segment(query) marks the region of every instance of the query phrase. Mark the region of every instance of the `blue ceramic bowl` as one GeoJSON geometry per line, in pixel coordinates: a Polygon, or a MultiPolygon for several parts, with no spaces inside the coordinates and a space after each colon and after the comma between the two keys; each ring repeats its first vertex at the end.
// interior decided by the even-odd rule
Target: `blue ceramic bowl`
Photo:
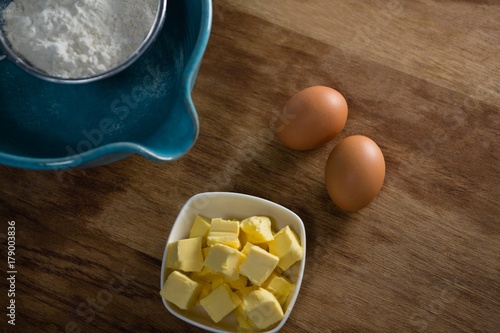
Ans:
{"type": "Polygon", "coordinates": [[[146,53],[131,66],[113,77],[82,85],[65,85],[45,81],[28,74],[7,59],[0,62],[0,164],[32,169],[49,170],[72,168],[87,168],[111,163],[136,153],[158,162],[166,162],[178,159],[189,151],[197,139],[199,127],[198,117],[191,96],[201,61],[209,39],[212,17],[211,0],[168,0],[167,16],[161,33],[146,53]]]}

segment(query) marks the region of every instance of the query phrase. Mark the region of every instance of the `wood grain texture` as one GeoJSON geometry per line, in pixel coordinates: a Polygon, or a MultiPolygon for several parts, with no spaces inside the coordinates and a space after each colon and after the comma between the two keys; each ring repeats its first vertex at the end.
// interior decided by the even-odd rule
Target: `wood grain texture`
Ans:
{"type": "MultiPolygon", "coordinates": [[[[2,332],[65,332],[74,327],[82,332],[199,332],[166,312],[158,295],[161,259],[168,234],[179,209],[190,196],[203,191],[235,191],[259,196],[287,206],[305,221],[308,243],[306,272],[301,293],[283,332],[498,332],[500,325],[500,153],[499,149],[500,107],[500,7],[498,1],[390,1],[374,0],[352,1],[312,0],[249,1],[215,0],[212,35],[193,94],[201,122],[201,134],[192,152],[173,164],[157,164],[136,156],[108,166],[63,172],[41,172],[0,167],[0,217],[17,222],[17,315],[15,328],[0,322],[2,332]],[[324,166],[330,150],[344,137],[355,134],[366,134],[379,144],[386,158],[387,172],[383,189],[372,204],[358,213],[344,214],[330,202],[324,186],[324,166]],[[300,89],[317,84],[333,87],[344,95],[349,105],[349,117],[344,131],[330,143],[313,151],[297,152],[282,147],[276,139],[273,125],[285,101],[300,89]]],[[[6,226],[2,229],[1,255],[6,258],[6,226]]],[[[9,289],[3,277],[0,293],[9,289]]]]}

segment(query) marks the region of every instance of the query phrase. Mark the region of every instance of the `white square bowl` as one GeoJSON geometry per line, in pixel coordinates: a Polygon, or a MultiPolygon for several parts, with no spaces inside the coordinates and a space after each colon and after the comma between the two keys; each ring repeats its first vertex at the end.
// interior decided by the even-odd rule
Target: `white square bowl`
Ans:
{"type": "MultiPolygon", "coordinates": [[[[248,217],[258,215],[268,216],[272,222],[273,230],[277,231],[288,225],[294,230],[301,242],[304,252],[302,260],[296,263],[284,273],[295,285],[294,289],[284,312],[284,316],[282,320],[268,329],[260,332],[267,333],[277,332],[283,327],[293,308],[299,292],[305,268],[306,236],[304,225],[300,217],[288,209],[273,202],[250,195],[228,192],[207,192],[195,195],[188,200],[181,210],[172,228],[165,247],[161,270],[160,290],[162,288],[171,270],[167,268],[166,261],[169,243],[188,237],[191,226],[197,214],[212,218],[236,219],[241,220],[248,217]]],[[[236,320],[232,314],[228,316],[218,323],[213,322],[201,306],[195,307],[188,311],[180,309],[163,298],[161,299],[168,311],[177,317],[195,326],[211,332],[231,333],[240,331],[236,320]]]]}

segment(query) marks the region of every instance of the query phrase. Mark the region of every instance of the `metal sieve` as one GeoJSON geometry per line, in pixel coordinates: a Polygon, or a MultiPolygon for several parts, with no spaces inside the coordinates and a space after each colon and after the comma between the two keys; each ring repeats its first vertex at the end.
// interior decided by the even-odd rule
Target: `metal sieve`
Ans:
{"type": "Polygon", "coordinates": [[[122,71],[134,63],[148,48],[153,42],[158,35],[163,25],[166,16],[167,0],[158,0],[157,10],[155,19],[151,28],[147,35],[141,44],[125,61],[111,69],[91,76],[74,78],[68,78],[53,76],[37,68],[31,64],[21,56],[16,53],[10,45],[3,28],[3,11],[13,0],[0,0],[0,61],[8,59],[25,71],[32,75],[47,81],[65,84],[76,84],[87,83],[103,79],[114,75],[122,71]]]}

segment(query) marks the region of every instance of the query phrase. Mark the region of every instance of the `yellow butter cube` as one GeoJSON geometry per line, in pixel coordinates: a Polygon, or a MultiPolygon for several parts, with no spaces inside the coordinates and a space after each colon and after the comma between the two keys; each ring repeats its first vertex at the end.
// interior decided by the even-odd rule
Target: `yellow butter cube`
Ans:
{"type": "Polygon", "coordinates": [[[224,284],[225,280],[225,276],[219,274],[215,274],[212,279],[211,283],[212,289],[213,290],[219,287],[224,284]]]}
{"type": "Polygon", "coordinates": [[[242,301],[244,304],[242,308],[251,324],[259,329],[265,329],[278,322],[283,319],[284,315],[283,311],[276,297],[270,292],[260,287],[259,289],[251,291],[248,294],[244,295],[242,301]]]}
{"type": "Polygon", "coordinates": [[[248,241],[254,244],[258,244],[267,242],[273,240],[273,236],[271,228],[271,221],[268,217],[264,216],[253,216],[242,220],[240,226],[247,236],[248,241]]]}
{"type": "Polygon", "coordinates": [[[240,252],[246,256],[247,256],[250,250],[254,245],[255,247],[255,245],[249,242],[247,242],[243,247],[240,252]]]}
{"type": "Polygon", "coordinates": [[[245,306],[244,297],[252,291],[256,290],[260,287],[256,286],[249,286],[244,288],[237,291],[236,292],[241,301],[237,308],[233,312],[237,320],[239,327],[243,331],[252,331],[253,325],[248,317],[247,310],[245,306]]]}
{"type": "Polygon", "coordinates": [[[211,246],[218,243],[227,245],[236,249],[239,249],[241,245],[239,238],[240,229],[240,225],[239,221],[230,220],[226,220],[219,218],[215,218],[211,220],[211,226],[207,236],[207,245],[211,246]]]}
{"type": "Polygon", "coordinates": [[[181,270],[187,272],[198,272],[202,270],[203,266],[202,241],[201,237],[185,239],[170,243],[168,247],[167,266],[169,268],[181,270]]]}
{"type": "Polygon", "coordinates": [[[211,225],[211,223],[210,225],[211,220],[205,217],[200,215],[196,215],[195,219],[192,226],[190,230],[189,238],[192,238],[201,237],[204,243],[206,243],[206,238],[210,229],[211,225]]]}
{"type": "Polygon", "coordinates": [[[245,243],[246,244],[248,240],[246,233],[241,230],[241,222],[240,225],[240,229],[239,238],[238,236],[240,243],[240,248],[244,247],[245,243]]]}
{"type": "Polygon", "coordinates": [[[201,290],[196,304],[194,305],[200,305],[199,300],[207,295],[212,290],[212,286],[211,281],[207,280],[205,276],[201,276],[199,272],[193,272],[188,276],[194,281],[195,281],[201,285],[201,290]]]}
{"type": "Polygon", "coordinates": [[[258,246],[264,250],[268,252],[269,252],[269,248],[268,243],[259,243],[261,244],[256,244],[254,245],[258,246]]]}
{"type": "Polygon", "coordinates": [[[266,243],[257,244],[253,244],[249,242],[246,242],[242,249],[239,251],[245,255],[249,254],[248,253],[248,252],[252,246],[257,246],[261,248],[267,252],[268,252],[268,244],[266,243]]]}
{"type": "Polygon", "coordinates": [[[282,307],[284,306],[287,300],[289,295],[293,288],[294,284],[285,277],[283,276],[279,276],[273,272],[268,279],[263,283],[262,287],[271,292],[275,296],[282,307]]]}
{"type": "Polygon", "coordinates": [[[168,277],[160,293],[161,296],[181,309],[186,310],[190,309],[195,303],[198,297],[201,290],[201,285],[195,281],[191,279],[182,273],[178,271],[173,271],[168,277]]]}
{"type": "Polygon", "coordinates": [[[239,234],[240,228],[240,222],[236,220],[227,220],[220,218],[214,218],[212,219],[211,220],[211,231],[222,231],[234,233],[239,234]]]}
{"type": "Polygon", "coordinates": [[[205,260],[207,256],[210,249],[210,247],[204,247],[202,250],[203,257],[205,260]]]}
{"type": "MultiPolygon", "coordinates": [[[[241,290],[236,291],[236,294],[241,298],[239,299],[243,299],[243,297],[247,295],[252,291],[256,290],[260,288],[259,286],[249,285],[251,286],[246,286],[246,287],[241,289],[241,290]]],[[[245,304],[240,304],[243,305],[245,304]]]]}
{"type": "Polygon", "coordinates": [[[279,258],[276,256],[267,252],[261,248],[254,245],[250,245],[245,258],[239,269],[240,274],[245,276],[255,285],[259,286],[266,281],[275,268],[279,262],[279,258]]]}
{"type": "Polygon", "coordinates": [[[230,280],[227,276],[217,273],[213,273],[209,275],[203,275],[199,272],[194,272],[196,273],[191,273],[190,277],[194,280],[198,282],[208,282],[211,286],[211,290],[215,289],[221,285],[226,284],[233,290],[238,290],[242,289],[246,287],[248,283],[248,278],[240,274],[237,280],[230,280]]]}
{"type": "Polygon", "coordinates": [[[279,257],[279,262],[278,266],[284,271],[290,267],[296,262],[302,259],[303,255],[303,249],[300,244],[299,240],[297,236],[289,226],[286,226],[274,235],[274,239],[268,243],[269,247],[269,253],[270,253],[279,257]]]}
{"type": "Polygon", "coordinates": [[[248,283],[248,278],[245,276],[240,274],[239,278],[236,280],[234,280],[234,281],[226,277],[225,276],[224,281],[231,289],[236,290],[240,290],[246,287],[248,283]]]}
{"type": "Polygon", "coordinates": [[[207,312],[212,320],[217,323],[230,313],[237,308],[241,301],[237,295],[233,293],[227,285],[223,284],[209,293],[207,296],[200,300],[200,304],[207,312]]]}
{"type": "Polygon", "coordinates": [[[200,300],[205,297],[212,291],[212,287],[211,283],[203,280],[199,281],[196,281],[201,285],[201,289],[199,295],[196,300],[194,305],[196,306],[200,306],[200,300]]]}
{"type": "Polygon", "coordinates": [[[191,273],[191,277],[194,279],[200,279],[205,281],[210,282],[212,281],[213,277],[216,273],[209,268],[205,266],[203,266],[202,270],[199,272],[195,272],[191,273]]]}
{"type": "MultiPolygon", "coordinates": [[[[199,272],[193,272],[190,277],[196,280],[196,281],[201,280],[208,282],[211,284],[216,277],[221,277],[224,275],[221,275],[204,265],[201,271],[199,272]]],[[[202,249],[203,256],[204,260],[207,258],[210,248],[208,247],[202,249]]]]}
{"type": "Polygon", "coordinates": [[[241,252],[233,248],[223,244],[216,244],[211,246],[207,256],[204,262],[205,266],[215,272],[221,273],[226,276],[230,279],[234,281],[239,278],[239,268],[245,257],[241,252]]]}
{"type": "Polygon", "coordinates": [[[255,331],[255,329],[252,323],[248,318],[244,312],[238,307],[239,308],[235,309],[233,313],[236,318],[238,325],[238,332],[242,333],[246,332],[250,333],[255,331]]]}

